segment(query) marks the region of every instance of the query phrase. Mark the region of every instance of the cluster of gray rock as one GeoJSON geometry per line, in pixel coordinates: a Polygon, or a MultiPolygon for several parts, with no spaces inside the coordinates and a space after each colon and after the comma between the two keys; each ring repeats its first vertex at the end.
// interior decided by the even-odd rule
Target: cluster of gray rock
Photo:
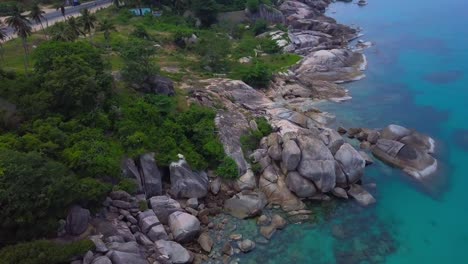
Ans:
{"type": "Polygon", "coordinates": [[[401,169],[419,181],[423,181],[434,174],[437,169],[437,161],[432,155],[435,150],[435,140],[428,136],[401,126],[392,124],[380,130],[374,130],[362,128],[352,128],[347,131],[344,129],[339,129],[343,134],[347,132],[349,137],[358,139],[361,143],[361,148],[366,149],[371,149],[374,156],[391,165],[401,169]]]}
{"type": "MultiPolygon", "coordinates": [[[[128,158],[123,161],[122,168],[123,175],[136,181],[138,188],[138,192],[145,193],[147,198],[163,194],[163,176],[155,161],[155,153],[148,153],[140,156],[136,161],[132,159],[128,158]]],[[[170,179],[171,187],[170,191],[173,196],[177,198],[200,198],[206,196],[208,189],[208,175],[204,172],[196,172],[191,170],[191,169],[185,160],[182,155],[180,160],[170,164],[170,179]]]]}
{"type": "MultiPolygon", "coordinates": [[[[95,235],[88,236],[96,246],[94,252],[88,252],[81,260],[77,260],[71,263],[93,264],[164,263],[191,263],[196,255],[180,245],[196,241],[201,231],[201,223],[194,215],[190,214],[188,208],[202,208],[203,204],[199,206],[196,198],[185,202],[189,207],[183,209],[179,202],[165,195],[151,197],[148,202],[141,194],[134,197],[123,191],[113,191],[104,203],[103,216],[90,219],[88,210],[88,218],[80,217],[79,226],[87,226],[89,222],[93,227],[95,235]],[[144,209],[149,201],[151,209],[144,209]]],[[[77,209],[70,211],[69,219],[76,219],[77,209]]],[[[66,223],[77,225],[77,220],[66,223]]]]}
{"type": "MultiPolygon", "coordinates": [[[[94,252],[88,252],[81,260],[77,260],[73,263],[91,264],[164,263],[192,263],[195,258],[201,258],[195,253],[185,248],[199,240],[204,243],[203,249],[209,252],[206,242],[212,238],[198,239],[202,230],[211,226],[207,215],[221,211],[214,208],[207,208],[198,199],[207,196],[210,185],[207,174],[192,171],[181,155],[179,161],[172,163],[169,168],[171,185],[169,189],[163,186],[163,174],[156,165],[153,152],[140,156],[137,160],[129,159],[124,160],[122,168],[124,175],[135,180],[138,185],[138,195],[133,196],[123,191],[112,191],[104,202],[104,209],[93,218],[89,210],[76,206],[71,209],[65,225],[65,230],[67,235],[82,238],[89,237],[96,245],[94,252]]],[[[211,186],[212,192],[219,192],[220,185],[219,180],[213,179],[211,186]]]]}
{"type": "Polygon", "coordinates": [[[345,48],[349,40],[356,38],[358,34],[357,30],[338,23],[333,19],[324,15],[325,8],[329,5],[331,1],[325,0],[310,1],[292,0],[286,0],[278,8],[286,17],[286,22],[289,27],[288,31],[291,41],[291,45],[285,48],[285,51],[292,52],[302,55],[306,55],[314,51],[345,48]]]}
{"type": "MultiPolygon", "coordinates": [[[[362,178],[366,162],[362,155],[343,139],[336,131],[329,129],[318,130],[314,131],[310,130],[297,132],[289,132],[282,134],[274,133],[261,143],[261,148],[254,152],[255,159],[261,165],[262,171],[260,178],[260,187],[263,191],[271,196],[277,196],[277,186],[285,185],[299,198],[306,198],[322,200],[330,198],[325,194],[329,193],[341,198],[348,198],[348,194],[355,198],[363,205],[369,205],[375,201],[370,194],[354,196],[354,192],[346,191],[355,188],[356,183],[362,178]]],[[[284,201],[284,197],[278,197],[283,208],[301,204],[291,199],[284,201]]],[[[296,210],[300,209],[292,207],[296,210]]]]}

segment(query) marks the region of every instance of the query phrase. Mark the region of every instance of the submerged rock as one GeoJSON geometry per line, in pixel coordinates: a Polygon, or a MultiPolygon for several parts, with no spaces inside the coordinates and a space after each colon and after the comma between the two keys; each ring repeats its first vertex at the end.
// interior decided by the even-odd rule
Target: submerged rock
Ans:
{"type": "Polygon", "coordinates": [[[213,240],[207,232],[205,232],[201,234],[198,239],[198,242],[203,250],[207,252],[211,252],[212,248],[214,244],[213,240]]]}
{"type": "Polygon", "coordinates": [[[348,190],[348,194],[356,200],[360,205],[364,206],[368,206],[375,203],[376,201],[374,197],[368,192],[358,184],[351,184],[349,192],[348,190]]]}
{"type": "Polygon", "coordinates": [[[238,242],[238,246],[241,251],[245,253],[250,251],[254,249],[255,247],[255,242],[252,241],[248,239],[246,239],[238,242]]]}

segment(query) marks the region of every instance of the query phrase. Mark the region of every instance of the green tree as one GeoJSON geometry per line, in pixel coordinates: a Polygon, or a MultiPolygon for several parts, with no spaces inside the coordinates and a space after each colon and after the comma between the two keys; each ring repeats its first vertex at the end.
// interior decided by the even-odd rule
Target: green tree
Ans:
{"type": "Polygon", "coordinates": [[[29,16],[31,19],[37,23],[39,23],[42,29],[42,30],[46,35],[47,38],[48,36],[48,35],[44,28],[42,21],[47,19],[42,15],[46,13],[42,10],[37,2],[34,2],[31,8],[31,10],[29,16]]]}
{"type": "Polygon", "coordinates": [[[5,20],[6,22],[15,32],[22,40],[23,47],[24,51],[24,62],[25,72],[28,72],[29,62],[29,51],[28,46],[27,39],[32,33],[31,23],[26,16],[22,14],[21,10],[16,6],[13,10],[12,15],[5,20]]]}
{"type": "MultiPolygon", "coordinates": [[[[95,70],[97,74],[102,74],[104,71],[104,64],[99,50],[93,47],[90,43],[82,41],[75,42],[47,42],[42,44],[34,50],[33,57],[35,63],[34,67],[37,75],[41,76],[49,70],[50,65],[52,65],[54,60],[57,58],[69,55],[77,55],[90,65],[95,70]]],[[[44,81],[42,78],[40,81],[44,81]]]]}
{"type": "Polygon", "coordinates": [[[224,36],[220,36],[214,33],[210,33],[202,37],[198,43],[196,49],[198,53],[202,56],[202,66],[206,69],[213,72],[227,72],[229,65],[228,55],[230,54],[231,48],[231,42],[228,38],[224,36]]]}
{"type": "Polygon", "coordinates": [[[81,13],[81,17],[78,19],[80,20],[83,27],[83,32],[88,35],[91,35],[91,31],[95,28],[95,24],[97,20],[96,16],[93,13],[92,15],[88,9],[84,9],[79,13],[81,13]]]}
{"type": "Polygon", "coordinates": [[[95,248],[94,243],[90,240],[82,240],[64,244],[46,240],[31,241],[33,242],[21,243],[5,247],[0,250],[0,263],[3,264],[53,264],[68,263],[74,257],[84,255],[86,252],[95,248]]]}
{"type": "Polygon", "coordinates": [[[105,41],[106,41],[106,46],[109,47],[110,37],[111,32],[116,31],[117,31],[115,26],[114,25],[110,20],[106,19],[103,20],[99,22],[98,31],[99,31],[103,32],[105,41]]]}
{"type": "Polygon", "coordinates": [[[73,41],[77,40],[78,36],[75,31],[71,28],[69,24],[65,22],[58,22],[51,27],[49,31],[50,35],[50,38],[55,41],[73,42],[73,41]]]}
{"type": "Polygon", "coordinates": [[[92,110],[97,106],[97,99],[102,92],[107,93],[106,89],[102,90],[96,78],[96,72],[89,64],[77,55],[70,55],[56,58],[49,67],[49,70],[43,75],[44,81],[41,86],[44,92],[50,94],[50,110],[69,116],[92,110]]]}
{"type": "Polygon", "coordinates": [[[69,28],[69,29],[74,36],[76,36],[75,39],[76,39],[81,35],[85,35],[85,34],[81,29],[80,21],[74,18],[75,17],[71,17],[67,20],[67,24],[69,28]]]}
{"type": "Polygon", "coordinates": [[[206,27],[210,26],[217,21],[217,16],[219,11],[219,7],[215,0],[193,0],[192,2],[191,9],[200,20],[202,25],[206,27]]]}
{"type": "Polygon", "coordinates": [[[124,66],[122,70],[122,74],[125,80],[131,83],[140,83],[150,76],[156,74],[159,70],[157,65],[154,60],[154,55],[156,54],[156,50],[151,44],[146,41],[139,39],[131,39],[121,47],[120,53],[122,57],[124,62],[124,66]]]}
{"type": "Polygon", "coordinates": [[[240,70],[240,74],[242,81],[256,88],[265,88],[269,84],[272,77],[272,73],[270,69],[263,63],[259,61],[254,61],[252,66],[244,68],[240,70]]]}
{"type": "Polygon", "coordinates": [[[4,42],[6,41],[8,37],[6,31],[5,24],[4,26],[3,21],[0,21],[0,49],[1,57],[3,60],[4,56],[3,43],[4,42]]]}
{"type": "Polygon", "coordinates": [[[247,0],[246,6],[248,10],[252,13],[254,13],[258,12],[259,7],[260,3],[260,1],[258,0],[247,0]]]}
{"type": "Polygon", "coordinates": [[[56,228],[56,216],[63,216],[65,208],[73,201],[73,187],[76,183],[73,177],[66,168],[61,164],[42,157],[38,154],[33,152],[29,153],[24,153],[6,149],[0,149],[0,167],[2,171],[0,178],[0,203],[2,210],[0,210],[0,236],[4,242],[18,241],[47,235],[56,228]]]}

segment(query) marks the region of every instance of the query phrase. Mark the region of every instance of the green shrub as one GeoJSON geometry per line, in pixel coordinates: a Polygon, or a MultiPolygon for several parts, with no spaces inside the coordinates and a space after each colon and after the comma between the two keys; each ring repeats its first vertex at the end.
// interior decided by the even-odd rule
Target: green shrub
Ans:
{"type": "Polygon", "coordinates": [[[173,41],[178,47],[182,48],[186,48],[186,44],[185,40],[186,38],[190,38],[194,32],[193,30],[185,28],[180,28],[175,31],[173,37],[173,41]]]}
{"type": "Polygon", "coordinates": [[[258,35],[263,33],[267,31],[268,27],[268,26],[267,22],[263,19],[258,19],[255,23],[253,27],[253,32],[254,30],[255,35],[258,35]]]}
{"type": "Polygon", "coordinates": [[[143,212],[144,211],[148,210],[148,204],[146,200],[143,200],[139,202],[139,210],[143,212]]]}
{"type": "Polygon", "coordinates": [[[104,183],[96,179],[91,178],[87,177],[88,178],[79,179],[77,184],[74,187],[74,200],[91,208],[95,208],[105,199],[106,195],[110,192],[112,188],[110,184],[104,183]]]}
{"type": "Polygon", "coordinates": [[[272,73],[268,67],[260,61],[255,61],[254,65],[243,68],[240,71],[240,76],[241,80],[255,88],[265,88],[269,83],[272,77],[272,73]]]}
{"type": "Polygon", "coordinates": [[[139,24],[137,25],[136,25],[132,32],[131,31],[130,36],[137,38],[148,40],[152,39],[151,38],[144,25],[139,24]]]}
{"type": "Polygon", "coordinates": [[[264,117],[259,117],[261,118],[256,118],[255,120],[257,124],[258,130],[251,130],[246,134],[241,136],[240,140],[242,147],[243,151],[247,154],[255,150],[258,146],[262,138],[269,135],[273,130],[271,126],[268,122],[264,117]]]}
{"type": "Polygon", "coordinates": [[[244,153],[248,153],[256,149],[259,144],[260,141],[263,136],[263,134],[258,130],[254,130],[256,131],[251,130],[248,134],[244,135],[241,136],[240,140],[244,153]]]}
{"type": "Polygon", "coordinates": [[[260,118],[256,118],[255,120],[257,124],[258,130],[262,133],[262,137],[267,136],[273,132],[273,129],[265,117],[258,117],[260,118]]]}
{"type": "Polygon", "coordinates": [[[47,235],[56,228],[56,220],[58,216],[63,216],[66,207],[72,203],[75,198],[75,190],[76,180],[64,165],[43,157],[39,154],[34,152],[26,153],[5,149],[0,149],[0,166],[1,170],[0,181],[0,204],[2,209],[0,211],[0,237],[3,242],[10,242],[10,240],[24,240],[47,235]]]}
{"type": "Polygon", "coordinates": [[[118,185],[114,186],[114,189],[117,190],[122,190],[130,194],[136,194],[137,190],[138,190],[138,186],[135,180],[126,178],[121,180],[118,185]]]}
{"type": "Polygon", "coordinates": [[[246,5],[249,11],[253,13],[259,12],[258,11],[260,3],[260,1],[258,0],[247,0],[247,1],[246,5]]]}
{"type": "Polygon", "coordinates": [[[234,179],[238,177],[239,175],[238,168],[236,162],[230,157],[226,156],[221,164],[220,164],[216,170],[216,174],[221,177],[223,178],[230,179],[234,179]]]}
{"type": "Polygon", "coordinates": [[[279,53],[281,52],[281,48],[277,45],[276,41],[267,37],[265,38],[261,38],[260,40],[260,44],[262,51],[268,54],[274,54],[279,53]]]}
{"type": "Polygon", "coordinates": [[[58,243],[46,240],[38,240],[35,241],[8,246],[0,250],[0,264],[52,264],[69,263],[72,258],[76,256],[82,256],[88,251],[94,249],[94,243],[89,240],[84,240],[68,243],[70,244],[58,244],[58,243]]]}

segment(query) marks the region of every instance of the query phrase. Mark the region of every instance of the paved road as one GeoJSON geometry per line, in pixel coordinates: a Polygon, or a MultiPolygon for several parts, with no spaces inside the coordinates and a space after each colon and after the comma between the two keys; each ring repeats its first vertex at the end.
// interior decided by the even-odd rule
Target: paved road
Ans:
{"type": "MultiPolygon", "coordinates": [[[[80,11],[84,9],[97,8],[107,5],[113,1],[111,0],[97,0],[92,2],[84,3],[78,6],[67,7],[65,10],[65,14],[66,16],[75,15],[79,13],[80,11]]],[[[59,10],[57,11],[56,11],[44,14],[44,16],[49,22],[54,21],[59,19],[63,17],[61,11],[59,10]]],[[[9,37],[13,36],[13,29],[9,27],[7,27],[6,32],[9,37]]],[[[34,27],[39,25],[33,22],[32,23],[33,28],[34,27]]],[[[43,22],[43,25],[46,26],[46,22],[43,22]]]]}

